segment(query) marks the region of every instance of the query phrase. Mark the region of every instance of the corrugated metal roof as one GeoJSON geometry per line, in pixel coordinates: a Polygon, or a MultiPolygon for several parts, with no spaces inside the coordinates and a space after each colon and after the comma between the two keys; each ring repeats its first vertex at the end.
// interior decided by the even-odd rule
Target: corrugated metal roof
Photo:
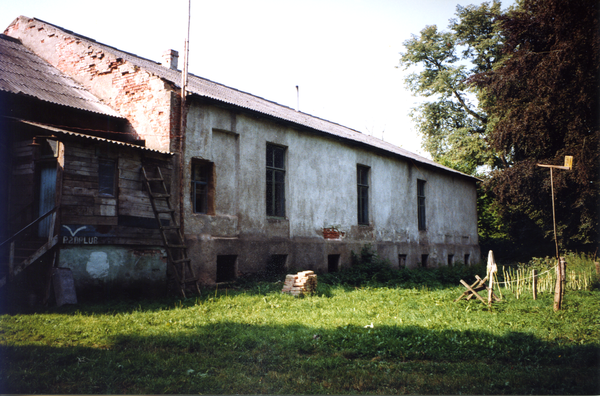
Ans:
{"type": "Polygon", "coordinates": [[[39,57],[24,46],[18,40],[1,34],[0,39],[0,90],[15,94],[24,94],[47,102],[116,117],[122,118],[118,113],[108,106],[100,102],[100,100],[72,79],[39,57]]]}
{"type": "MultiPolygon", "coordinates": [[[[402,157],[411,162],[430,166],[448,172],[476,180],[479,180],[474,177],[437,163],[434,161],[379,139],[330,121],[310,115],[265,99],[209,80],[190,73],[188,80],[188,92],[203,98],[207,98],[246,109],[321,132],[354,142],[382,150],[402,157]]],[[[40,20],[34,20],[54,27],[67,35],[71,35],[89,43],[152,73],[172,83],[177,87],[181,87],[181,71],[168,68],[158,63],[98,42],[94,40],[40,20]]]]}
{"type": "Polygon", "coordinates": [[[78,138],[87,139],[104,142],[134,149],[169,155],[173,155],[175,154],[168,151],[163,151],[146,147],[109,139],[99,137],[91,135],[84,134],[73,132],[36,122],[26,120],[16,119],[12,119],[15,121],[51,132],[55,134],[70,136],[78,138]]]}

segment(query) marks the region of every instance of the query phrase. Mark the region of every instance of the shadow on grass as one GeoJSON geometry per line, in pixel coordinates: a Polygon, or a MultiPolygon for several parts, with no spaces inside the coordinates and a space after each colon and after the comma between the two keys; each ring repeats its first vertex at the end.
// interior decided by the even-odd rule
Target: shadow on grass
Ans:
{"type": "Polygon", "coordinates": [[[499,336],[480,331],[436,330],[418,326],[378,326],[371,328],[348,325],[332,329],[318,328],[301,325],[279,326],[223,322],[199,326],[174,323],[168,331],[151,335],[119,335],[112,337],[107,345],[99,348],[16,345],[0,346],[0,393],[198,393],[396,393],[593,394],[600,393],[597,375],[599,367],[599,349],[597,345],[564,345],[543,341],[524,333],[514,332],[499,336]]]}

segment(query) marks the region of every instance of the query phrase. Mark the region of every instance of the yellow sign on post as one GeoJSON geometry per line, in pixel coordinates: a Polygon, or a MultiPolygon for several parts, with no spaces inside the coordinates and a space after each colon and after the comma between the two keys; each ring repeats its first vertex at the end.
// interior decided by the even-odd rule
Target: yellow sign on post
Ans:
{"type": "Polygon", "coordinates": [[[573,156],[565,156],[564,167],[568,169],[568,170],[572,170],[573,156]]]}

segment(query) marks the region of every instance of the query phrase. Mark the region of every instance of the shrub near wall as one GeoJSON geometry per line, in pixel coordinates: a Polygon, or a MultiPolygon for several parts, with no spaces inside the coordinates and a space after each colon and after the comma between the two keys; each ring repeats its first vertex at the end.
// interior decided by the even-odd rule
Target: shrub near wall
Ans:
{"type": "Polygon", "coordinates": [[[436,287],[455,286],[459,285],[461,279],[470,280],[475,279],[475,275],[485,275],[486,271],[485,266],[479,265],[467,266],[459,262],[454,267],[424,268],[409,269],[403,268],[398,270],[392,269],[390,262],[378,256],[371,245],[366,244],[359,253],[352,252],[352,266],[338,272],[319,275],[320,282],[332,285],[345,285],[357,287],[379,285],[413,287],[425,286],[434,288],[436,287]]]}

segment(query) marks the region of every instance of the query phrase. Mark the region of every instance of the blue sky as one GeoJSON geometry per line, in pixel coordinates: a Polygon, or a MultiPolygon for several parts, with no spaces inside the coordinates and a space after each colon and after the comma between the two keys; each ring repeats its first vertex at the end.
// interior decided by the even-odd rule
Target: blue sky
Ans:
{"type": "MultiPolygon", "coordinates": [[[[300,91],[299,110],[374,136],[421,154],[420,139],[408,114],[418,101],[405,88],[404,79],[408,72],[398,68],[399,53],[404,51],[403,42],[428,25],[434,24],[445,31],[456,10],[456,5],[480,4],[482,1],[430,0],[191,0],[191,19],[189,71],[194,74],[293,108],[297,105],[296,84],[300,91]]],[[[177,49],[182,55],[187,26],[188,0],[155,1],[111,0],[92,2],[77,0],[0,0],[0,26],[4,29],[19,15],[38,18],[111,46],[160,62],[161,54],[168,49],[177,49]]],[[[501,4],[505,8],[514,1],[506,1],[501,4]]]]}

